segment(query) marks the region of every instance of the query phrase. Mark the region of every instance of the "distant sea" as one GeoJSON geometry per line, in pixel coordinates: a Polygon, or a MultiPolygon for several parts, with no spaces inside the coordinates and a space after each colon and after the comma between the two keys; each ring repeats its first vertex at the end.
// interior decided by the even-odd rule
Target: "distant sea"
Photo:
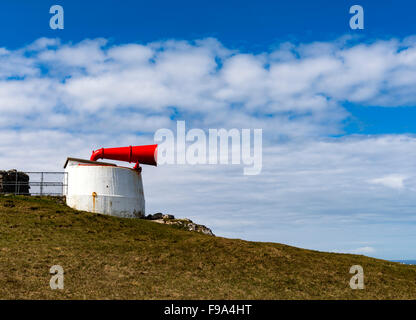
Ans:
{"type": "Polygon", "coordinates": [[[392,262],[397,262],[405,264],[416,265],[416,260],[395,260],[392,262]]]}

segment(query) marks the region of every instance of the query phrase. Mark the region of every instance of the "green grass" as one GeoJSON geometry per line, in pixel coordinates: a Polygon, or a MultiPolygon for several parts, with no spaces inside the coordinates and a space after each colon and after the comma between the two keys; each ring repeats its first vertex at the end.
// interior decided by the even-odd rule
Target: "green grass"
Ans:
{"type": "Polygon", "coordinates": [[[7,299],[416,299],[416,266],[408,266],[358,255],[329,253],[306,250],[275,243],[261,243],[215,237],[182,230],[178,227],[159,224],[146,220],[118,218],[72,210],[55,199],[51,198],[0,196],[0,299],[7,299]],[[365,290],[353,290],[349,288],[350,267],[357,264],[365,269],[365,290]],[[50,275],[49,270],[52,265],[61,265],[65,270],[64,290],[51,290],[49,286],[50,275]]]}

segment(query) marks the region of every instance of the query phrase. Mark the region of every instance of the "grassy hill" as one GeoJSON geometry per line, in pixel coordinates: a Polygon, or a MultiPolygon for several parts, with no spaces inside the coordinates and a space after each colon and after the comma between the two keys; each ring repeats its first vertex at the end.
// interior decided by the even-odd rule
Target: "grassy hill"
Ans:
{"type": "Polygon", "coordinates": [[[356,255],[328,253],[301,249],[280,244],[251,242],[210,236],[183,230],[176,226],[161,225],[147,220],[127,219],[76,211],[69,208],[52,198],[0,196],[0,299],[259,299],[416,299],[416,267],[356,255]],[[51,290],[49,286],[49,268],[53,265],[61,265],[65,270],[64,290],[51,290]],[[349,288],[350,267],[357,264],[363,266],[365,275],[365,290],[353,290],[349,288]]]}

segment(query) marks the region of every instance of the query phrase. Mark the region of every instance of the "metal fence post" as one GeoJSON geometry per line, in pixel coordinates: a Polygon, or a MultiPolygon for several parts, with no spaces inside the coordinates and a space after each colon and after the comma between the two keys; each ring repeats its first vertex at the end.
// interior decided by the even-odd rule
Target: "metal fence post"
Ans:
{"type": "Polygon", "coordinates": [[[16,195],[18,190],[17,189],[18,176],[17,171],[16,169],[15,176],[15,195],[16,195]]]}
{"type": "MultiPolygon", "coordinates": [[[[0,193],[4,193],[4,190],[2,190],[2,186],[8,187],[8,192],[13,193],[17,195],[23,194],[32,195],[38,195],[65,196],[68,191],[68,172],[36,172],[21,172],[22,176],[25,174],[29,176],[29,181],[23,181],[27,178],[21,179],[18,172],[15,172],[16,175],[14,181],[10,175],[10,180],[5,181],[0,174],[0,193]],[[58,173],[61,177],[63,174],[63,180],[57,180],[57,178],[51,177],[49,176],[53,175],[57,175],[58,173]],[[30,187],[39,187],[39,191],[36,189],[37,192],[30,192],[30,187]],[[40,174],[40,180],[33,178],[33,174],[37,178],[40,174]],[[12,187],[14,182],[14,191],[12,187]],[[21,191],[21,187],[23,187],[23,191],[21,191]]],[[[10,173],[11,176],[14,172],[10,173]]]]}
{"type": "Polygon", "coordinates": [[[40,189],[40,196],[42,196],[43,192],[43,172],[41,172],[41,176],[40,189]]]}

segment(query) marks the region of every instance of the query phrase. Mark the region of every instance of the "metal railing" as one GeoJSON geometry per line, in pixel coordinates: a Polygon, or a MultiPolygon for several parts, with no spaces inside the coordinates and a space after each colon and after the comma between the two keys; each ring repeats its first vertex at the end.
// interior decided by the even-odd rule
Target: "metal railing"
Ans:
{"type": "Polygon", "coordinates": [[[5,174],[13,175],[11,180],[9,175],[6,179],[3,176],[3,181],[0,181],[0,194],[31,195],[40,195],[61,196],[66,195],[66,192],[68,184],[68,179],[67,172],[21,172],[23,171],[14,172],[9,171],[5,174]]]}

